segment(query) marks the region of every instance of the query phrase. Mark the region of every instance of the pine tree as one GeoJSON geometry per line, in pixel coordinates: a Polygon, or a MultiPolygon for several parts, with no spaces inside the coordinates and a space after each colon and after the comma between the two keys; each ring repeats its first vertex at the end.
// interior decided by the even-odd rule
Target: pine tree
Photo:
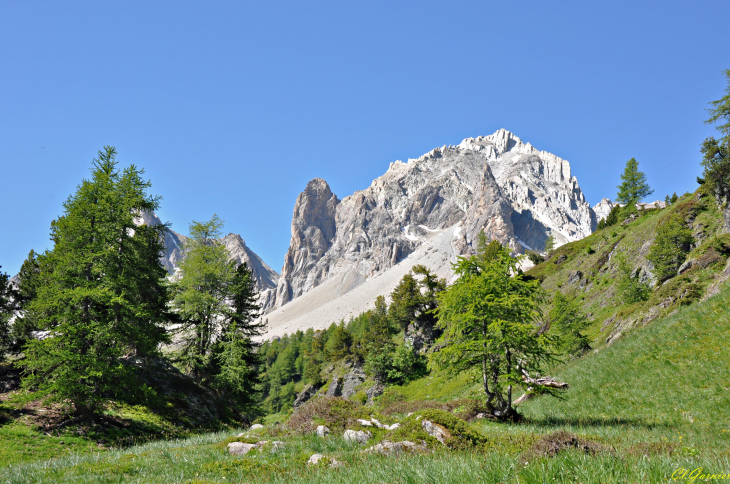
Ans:
{"type": "Polygon", "coordinates": [[[245,261],[236,268],[229,288],[230,294],[230,309],[220,335],[213,348],[214,359],[211,371],[215,387],[224,399],[235,402],[238,409],[244,411],[254,411],[258,396],[257,388],[261,381],[259,370],[261,359],[258,351],[261,346],[252,339],[265,333],[265,322],[256,319],[260,317],[260,306],[257,302],[258,295],[254,276],[245,261]]]}
{"type": "Polygon", "coordinates": [[[638,170],[639,164],[635,158],[631,158],[626,164],[624,172],[621,176],[622,182],[618,187],[617,201],[626,205],[632,207],[644,198],[653,193],[646,181],[646,175],[642,172],[638,170]]]}
{"type": "Polygon", "coordinates": [[[146,194],[151,184],[142,179],[143,171],[132,165],[121,172],[117,170],[116,153],[114,147],[105,147],[93,162],[91,179],[83,181],[64,204],[64,214],[52,223],[51,234],[53,249],[37,257],[39,272],[36,294],[27,309],[40,329],[46,332],[44,338],[30,340],[25,348],[25,387],[37,389],[53,401],[70,403],[77,415],[87,416],[97,411],[108,398],[134,398],[140,385],[134,377],[130,366],[123,364],[122,357],[131,353],[144,356],[157,354],[159,343],[167,340],[163,325],[167,318],[167,290],[163,280],[166,272],[159,262],[165,226],[137,227],[134,219],[140,212],[157,210],[160,199],[146,194]]]}
{"type": "Polygon", "coordinates": [[[9,350],[13,353],[20,353],[23,347],[31,337],[32,333],[38,330],[39,326],[32,311],[29,311],[30,303],[36,298],[41,278],[38,257],[34,250],[31,250],[27,258],[23,263],[18,275],[18,286],[16,302],[18,314],[13,324],[11,334],[12,344],[9,350]]]}

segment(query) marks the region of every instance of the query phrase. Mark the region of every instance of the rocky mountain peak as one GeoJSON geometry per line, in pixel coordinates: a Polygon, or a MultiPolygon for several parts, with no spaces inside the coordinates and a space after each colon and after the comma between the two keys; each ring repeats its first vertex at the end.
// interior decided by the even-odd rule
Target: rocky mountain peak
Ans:
{"type": "Polygon", "coordinates": [[[364,190],[338,200],[324,180],[316,179],[309,182],[296,201],[292,222],[292,240],[284,262],[277,290],[275,307],[279,307],[309,291],[326,280],[336,279],[336,294],[342,294],[398,264],[422,245],[435,232],[453,228],[452,248],[443,260],[455,260],[455,256],[473,251],[479,231],[511,248],[515,254],[528,249],[542,250],[548,236],[553,236],[558,245],[585,237],[595,229],[596,219],[566,161],[550,153],[538,150],[508,131],[501,129],[491,135],[464,139],[459,145],[436,148],[418,158],[393,162],[385,173],[364,190]]]}

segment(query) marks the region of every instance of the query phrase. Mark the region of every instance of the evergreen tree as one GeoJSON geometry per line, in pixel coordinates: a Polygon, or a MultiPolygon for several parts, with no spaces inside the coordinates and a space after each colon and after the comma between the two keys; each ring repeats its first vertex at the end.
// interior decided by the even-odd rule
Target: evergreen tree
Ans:
{"type": "Polygon", "coordinates": [[[624,303],[631,304],[649,299],[651,292],[650,288],[647,283],[642,283],[635,271],[623,254],[617,254],[615,257],[617,264],[617,287],[619,296],[624,303]]]}
{"type": "Polygon", "coordinates": [[[711,137],[705,139],[701,146],[703,157],[701,164],[704,168],[703,178],[698,178],[698,182],[706,186],[710,193],[714,194],[719,203],[725,201],[730,197],[730,69],[723,72],[727,79],[726,96],[710,103],[713,107],[708,110],[710,117],[705,124],[723,123],[716,127],[722,136],[718,139],[711,137]]]}
{"type": "Polygon", "coordinates": [[[17,294],[14,290],[10,282],[8,274],[0,271],[0,362],[4,359],[5,353],[10,350],[12,344],[12,340],[10,328],[10,320],[13,314],[15,307],[15,301],[17,298],[17,294]]]}
{"type": "Polygon", "coordinates": [[[694,240],[691,232],[683,220],[679,216],[675,215],[663,221],[658,225],[654,242],[650,248],[647,258],[654,266],[654,272],[659,282],[662,282],[676,275],[679,268],[684,262],[694,240]]]}
{"type": "Polygon", "coordinates": [[[545,242],[544,248],[544,252],[548,253],[553,250],[555,245],[554,238],[551,234],[550,236],[548,236],[545,242]]]}
{"type": "Polygon", "coordinates": [[[163,325],[166,320],[167,289],[164,283],[166,272],[158,260],[163,248],[164,225],[151,227],[135,225],[135,217],[142,212],[157,210],[160,200],[147,194],[150,184],[142,179],[143,171],[132,165],[121,172],[117,170],[116,153],[114,147],[105,147],[93,162],[91,179],[83,181],[64,204],[64,214],[52,223],[51,234],[54,248],[37,258],[39,278],[34,288],[35,296],[26,308],[40,330],[46,331],[44,338],[30,340],[25,348],[25,387],[37,389],[53,401],[70,403],[78,416],[95,413],[107,398],[132,398],[140,387],[134,378],[130,366],[123,364],[120,358],[131,353],[144,356],[157,354],[159,343],[167,341],[163,325]]]}
{"type": "MultiPolygon", "coordinates": [[[[216,239],[220,237],[223,221],[215,214],[208,222],[192,222],[189,227],[190,235],[184,244],[185,255],[179,266],[181,276],[174,286],[174,297],[172,303],[180,322],[176,331],[179,336],[180,348],[179,359],[191,374],[201,383],[209,383],[214,362],[211,357],[213,344],[221,334],[224,320],[238,322],[237,318],[232,316],[227,300],[231,295],[232,286],[236,272],[235,262],[229,260],[229,255],[224,245],[216,239]]],[[[239,330],[243,330],[242,326],[236,325],[239,330]]]]}
{"type": "Polygon", "coordinates": [[[560,334],[560,340],[559,344],[562,350],[569,354],[579,353],[590,348],[589,339],[583,332],[590,326],[590,322],[583,311],[579,303],[573,299],[568,298],[558,290],[554,295],[551,307],[548,314],[548,322],[551,328],[554,328],[560,334]]]}
{"type": "Polygon", "coordinates": [[[642,172],[638,170],[639,164],[633,157],[626,164],[624,172],[621,176],[622,182],[618,187],[617,201],[626,205],[632,207],[644,198],[653,193],[646,181],[646,175],[642,172]]]}
{"type": "Polygon", "coordinates": [[[28,311],[30,304],[36,297],[41,279],[40,274],[40,267],[37,254],[32,249],[27,258],[23,263],[18,275],[18,286],[16,304],[18,311],[18,315],[13,323],[11,335],[12,344],[10,348],[11,352],[18,354],[31,337],[32,333],[39,329],[37,321],[34,318],[32,311],[28,311]]]}
{"type": "Polygon", "coordinates": [[[252,339],[265,333],[265,322],[255,320],[260,317],[260,306],[257,302],[258,295],[254,276],[245,261],[236,268],[230,287],[230,309],[221,331],[220,337],[213,349],[214,358],[212,371],[215,388],[224,399],[235,402],[240,410],[253,411],[258,397],[256,389],[261,382],[258,370],[261,364],[258,350],[260,346],[252,339]]]}
{"type": "MultiPolygon", "coordinates": [[[[481,377],[488,411],[499,418],[514,418],[512,404],[512,387],[521,383],[527,374],[540,371],[541,365],[552,358],[548,335],[539,332],[535,322],[540,313],[540,305],[544,300],[544,293],[537,280],[526,281],[516,268],[520,260],[510,257],[508,249],[502,249],[496,257],[488,261],[478,255],[461,259],[453,266],[458,280],[439,296],[439,305],[437,311],[439,326],[445,331],[440,341],[444,346],[440,351],[432,354],[430,363],[433,367],[460,372],[478,373],[481,377]]],[[[543,391],[540,386],[535,392],[543,391]]]]}

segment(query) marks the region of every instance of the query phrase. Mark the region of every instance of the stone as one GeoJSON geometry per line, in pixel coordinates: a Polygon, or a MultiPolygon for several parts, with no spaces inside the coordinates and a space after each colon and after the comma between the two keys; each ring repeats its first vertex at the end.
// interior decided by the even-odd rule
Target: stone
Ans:
{"type": "Polygon", "coordinates": [[[574,284],[582,279],[583,275],[584,274],[580,271],[572,271],[569,275],[567,282],[569,284],[574,284]]]}
{"type": "Polygon", "coordinates": [[[327,426],[319,425],[315,431],[317,436],[319,437],[323,437],[327,436],[330,432],[330,430],[327,426]]]}
{"type": "Polygon", "coordinates": [[[307,384],[303,389],[297,396],[293,403],[293,407],[297,408],[305,403],[310,399],[316,394],[320,387],[311,384],[307,384]]]}
{"type": "Polygon", "coordinates": [[[354,371],[345,375],[342,380],[341,396],[345,398],[349,398],[355,394],[358,390],[359,386],[364,382],[366,377],[364,373],[360,371],[354,371]]]}
{"type": "Polygon", "coordinates": [[[393,442],[385,440],[367,449],[362,452],[377,453],[385,455],[396,455],[407,452],[426,452],[429,451],[425,442],[418,444],[409,441],[393,442]]]}
{"type": "MultiPolygon", "coordinates": [[[[307,463],[309,465],[318,465],[322,460],[326,458],[323,454],[313,454],[309,459],[307,463]]],[[[329,461],[329,467],[333,468],[342,467],[344,464],[338,461],[333,458],[327,458],[329,461]]]]}
{"type": "Polygon", "coordinates": [[[264,427],[263,425],[259,424],[254,424],[248,429],[251,430],[256,430],[263,429],[264,427]]]}
{"type": "Polygon", "coordinates": [[[359,431],[349,429],[344,432],[344,440],[352,442],[364,443],[368,441],[372,436],[371,432],[359,430],[359,431]]]}
{"type": "Polygon", "coordinates": [[[252,450],[258,448],[257,444],[253,444],[238,442],[230,442],[227,447],[229,454],[234,455],[245,455],[252,450]]]}
{"type": "Polygon", "coordinates": [[[365,390],[367,398],[367,404],[370,405],[374,404],[374,398],[375,398],[383,394],[385,387],[382,383],[376,382],[373,386],[365,390]]]}
{"type": "Polygon", "coordinates": [[[441,444],[445,444],[446,439],[450,438],[451,436],[450,432],[446,428],[427,419],[423,419],[421,423],[423,430],[430,435],[438,440],[441,444]]]}
{"type": "Polygon", "coordinates": [[[326,392],[326,396],[342,396],[342,383],[339,377],[335,376],[332,380],[326,392]]]}
{"type": "MultiPolygon", "coordinates": [[[[371,421],[363,419],[357,419],[358,423],[360,423],[360,425],[365,426],[371,427],[374,425],[371,421]]],[[[380,426],[378,426],[378,428],[383,428],[380,426]]]]}

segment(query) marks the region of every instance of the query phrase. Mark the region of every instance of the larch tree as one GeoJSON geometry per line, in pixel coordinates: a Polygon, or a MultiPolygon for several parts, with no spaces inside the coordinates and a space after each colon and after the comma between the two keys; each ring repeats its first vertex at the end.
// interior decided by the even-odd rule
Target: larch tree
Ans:
{"type": "Polygon", "coordinates": [[[157,354],[159,344],[167,340],[164,324],[167,320],[167,289],[164,279],[166,272],[160,263],[165,226],[137,226],[134,221],[143,211],[155,211],[159,206],[159,198],[148,195],[150,183],[142,179],[143,171],[132,165],[121,171],[117,169],[116,150],[106,145],[92,164],[91,178],[82,182],[64,204],[63,214],[50,225],[53,249],[37,257],[37,279],[32,290],[36,293],[25,309],[44,337],[29,340],[24,349],[25,387],[34,389],[51,400],[70,404],[78,417],[87,417],[97,412],[106,400],[113,398],[129,399],[142,394],[144,388],[135,377],[130,365],[123,363],[123,357],[133,355],[144,357],[157,354]]]}
{"type": "Polygon", "coordinates": [[[622,183],[618,186],[617,201],[631,207],[639,202],[654,192],[647,183],[645,173],[639,171],[639,163],[634,157],[627,161],[623,174],[621,176],[622,183]]]}
{"type": "Polygon", "coordinates": [[[514,385],[529,385],[532,392],[552,392],[551,383],[538,377],[544,363],[554,358],[551,348],[554,344],[549,335],[539,331],[538,319],[541,315],[540,307],[546,296],[537,280],[525,280],[518,269],[519,259],[510,257],[509,250],[503,248],[489,259],[480,254],[467,258],[460,258],[453,268],[458,278],[446,291],[439,294],[438,323],[444,332],[440,339],[443,349],[431,355],[430,367],[457,372],[466,372],[479,375],[485,396],[486,409],[493,416],[500,419],[511,419],[517,416],[512,407],[514,385]]]}

